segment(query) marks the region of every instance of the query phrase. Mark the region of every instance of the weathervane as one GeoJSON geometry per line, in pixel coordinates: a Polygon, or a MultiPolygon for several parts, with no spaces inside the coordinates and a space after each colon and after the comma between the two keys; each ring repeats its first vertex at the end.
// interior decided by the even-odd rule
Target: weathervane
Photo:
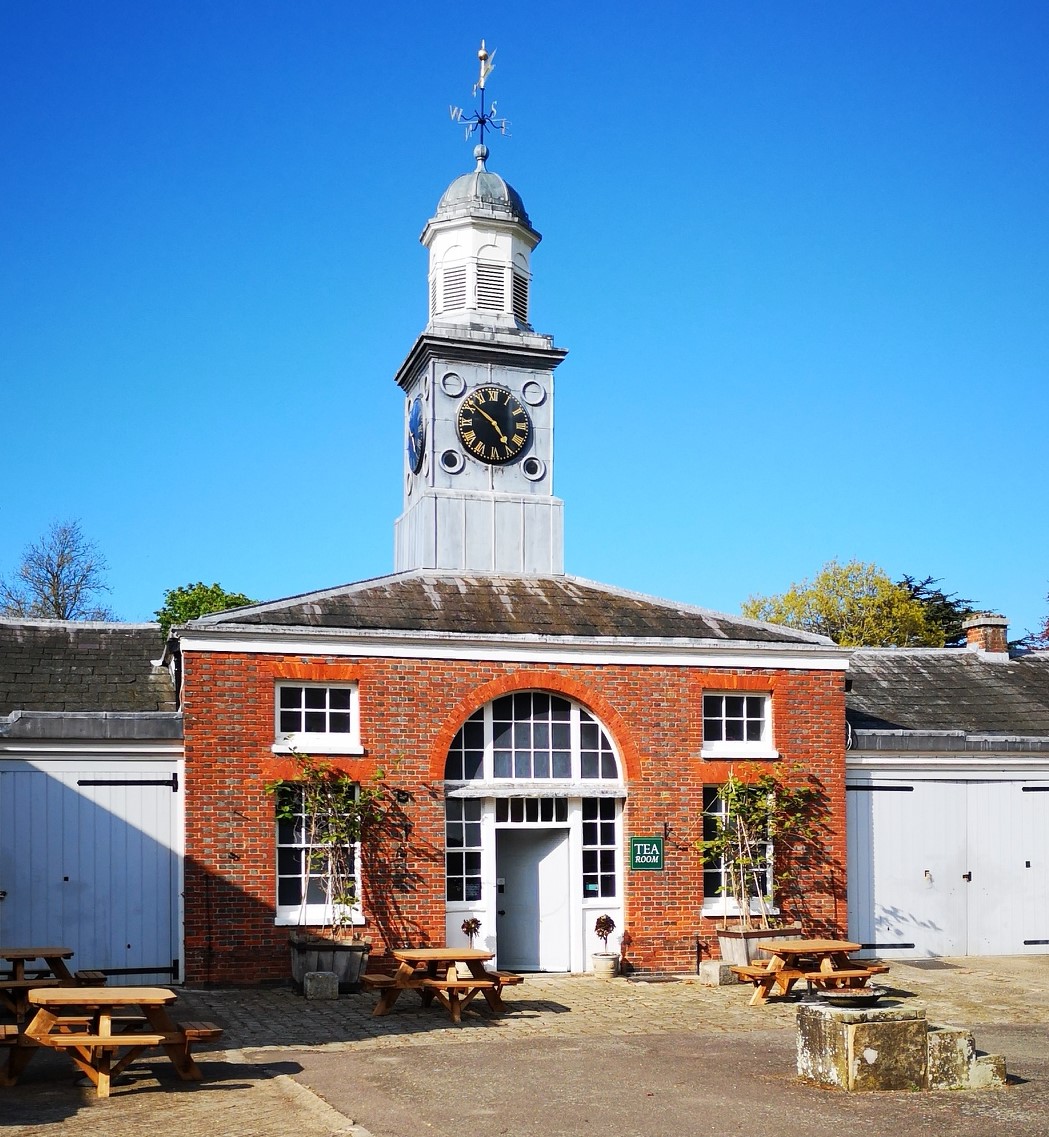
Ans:
{"type": "Polygon", "coordinates": [[[480,142],[474,154],[482,164],[489,154],[484,142],[485,130],[497,130],[505,136],[509,136],[508,128],[510,124],[507,119],[496,117],[496,102],[492,102],[490,110],[485,109],[485,86],[487,77],[494,68],[495,48],[489,56],[483,38],[478,55],[480,62],[480,72],[478,82],[474,85],[473,92],[475,98],[480,91],[480,109],[469,115],[465,114],[461,107],[449,106],[451,121],[465,125],[465,136],[468,141],[475,131],[479,133],[480,142]]]}

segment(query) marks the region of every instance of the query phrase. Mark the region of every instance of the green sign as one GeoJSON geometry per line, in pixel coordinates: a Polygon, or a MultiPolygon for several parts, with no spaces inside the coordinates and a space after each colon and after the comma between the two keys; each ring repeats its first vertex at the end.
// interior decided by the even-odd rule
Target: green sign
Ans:
{"type": "Polygon", "coordinates": [[[630,837],[630,866],[632,870],[647,871],[664,871],[664,839],[660,837],[630,837]]]}

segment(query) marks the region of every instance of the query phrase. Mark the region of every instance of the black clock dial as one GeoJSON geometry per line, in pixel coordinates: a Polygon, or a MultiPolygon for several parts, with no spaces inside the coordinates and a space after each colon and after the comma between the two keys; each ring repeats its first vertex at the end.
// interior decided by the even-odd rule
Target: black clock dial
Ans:
{"type": "Polygon", "coordinates": [[[517,458],[527,447],[531,432],[531,421],[527,411],[518,398],[507,389],[495,386],[482,386],[471,392],[460,405],[457,418],[457,428],[460,441],[466,451],[474,457],[488,464],[505,464],[517,458]]]}

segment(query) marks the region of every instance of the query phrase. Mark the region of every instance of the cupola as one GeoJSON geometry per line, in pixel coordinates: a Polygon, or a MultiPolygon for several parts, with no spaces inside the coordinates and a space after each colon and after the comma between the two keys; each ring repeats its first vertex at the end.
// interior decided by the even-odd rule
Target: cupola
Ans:
{"type": "Polygon", "coordinates": [[[439,200],[435,215],[428,222],[420,238],[429,253],[429,325],[485,325],[531,331],[529,316],[530,254],[542,238],[530,222],[520,195],[499,175],[485,168],[489,149],[482,144],[475,147],[476,169],[455,179],[439,200]]]}

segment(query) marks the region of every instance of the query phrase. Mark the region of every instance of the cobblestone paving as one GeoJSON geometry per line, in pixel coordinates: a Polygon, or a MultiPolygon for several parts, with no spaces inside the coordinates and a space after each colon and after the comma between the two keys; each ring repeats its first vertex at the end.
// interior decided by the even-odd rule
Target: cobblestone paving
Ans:
{"type": "MultiPolygon", "coordinates": [[[[67,1059],[47,1053],[36,1057],[18,1087],[0,1088],[0,1132],[38,1137],[77,1137],[96,1132],[103,1119],[107,1137],[142,1134],[157,1123],[190,1134],[209,1132],[226,1137],[282,1137],[293,1124],[297,1137],[360,1133],[346,1118],[279,1071],[281,1050],[302,1052],[417,1047],[475,1042],[486,1036],[506,1041],[556,1037],[638,1035],[671,1031],[732,1033],[793,1029],[796,1008],[793,1002],[775,1001],[763,1007],[748,1007],[749,987],[706,987],[686,975],[665,982],[622,980],[604,982],[583,976],[528,976],[525,983],[506,992],[512,1013],[491,1017],[483,1003],[456,1028],[438,1008],[421,1009],[412,993],[406,993],[390,1016],[371,1018],[374,994],[348,995],[335,1002],[306,1001],[289,989],[181,991],[175,1012],[179,1018],[215,1020],[226,1029],[220,1048],[197,1050],[207,1080],[199,1086],[179,1083],[165,1059],[139,1061],[108,1101],[97,1102],[90,1087],[77,1084],[67,1059]]],[[[946,960],[926,968],[896,961],[881,985],[925,1008],[929,1020],[964,1025],[978,1030],[980,1024],[1043,1023],[1049,1018],[1049,956],[946,960]]]]}

